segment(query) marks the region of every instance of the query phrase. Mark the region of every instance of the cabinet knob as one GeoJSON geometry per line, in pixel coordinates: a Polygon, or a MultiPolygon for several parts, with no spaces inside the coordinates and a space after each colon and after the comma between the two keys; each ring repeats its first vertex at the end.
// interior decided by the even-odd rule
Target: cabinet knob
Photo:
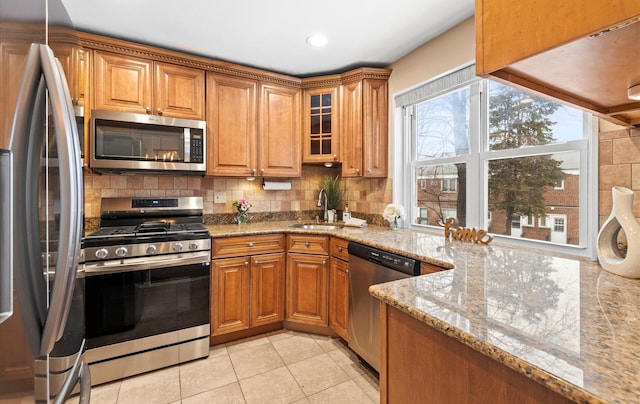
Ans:
{"type": "Polygon", "coordinates": [[[338,158],[336,154],[333,154],[333,158],[335,162],[336,160],[337,162],[338,158]]]}
{"type": "Polygon", "coordinates": [[[145,107],[145,110],[147,114],[151,114],[151,108],[149,107],[145,107]]]}
{"type": "Polygon", "coordinates": [[[305,247],[307,247],[307,249],[310,245],[310,244],[308,241],[304,243],[305,247]]]}
{"type": "Polygon", "coordinates": [[[263,173],[264,175],[265,170],[263,167],[261,170],[262,175],[263,173]]]}
{"type": "Polygon", "coordinates": [[[356,173],[360,173],[360,169],[357,168],[355,171],[356,173]]]}
{"type": "Polygon", "coordinates": [[[338,250],[341,254],[343,251],[343,247],[342,246],[338,246],[338,250]]]}
{"type": "Polygon", "coordinates": [[[370,173],[373,171],[370,169],[368,169],[367,172],[370,173]]]}
{"type": "Polygon", "coordinates": [[[162,115],[163,114],[163,110],[159,108],[158,107],[157,112],[158,115],[162,115]]]}
{"type": "Polygon", "coordinates": [[[254,245],[254,243],[253,242],[249,242],[248,245],[249,247],[253,247],[254,245]]]}
{"type": "Polygon", "coordinates": [[[326,265],[326,261],[325,259],[322,263],[322,265],[326,265]]]}
{"type": "Polygon", "coordinates": [[[259,260],[255,260],[255,264],[258,265],[260,264],[260,261],[259,260]]]}
{"type": "Polygon", "coordinates": [[[255,169],[256,168],[252,169],[252,175],[254,175],[255,177],[257,170],[255,169]]]}
{"type": "Polygon", "coordinates": [[[249,264],[248,260],[247,262],[246,260],[244,263],[245,266],[248,266],[249,264]]]}

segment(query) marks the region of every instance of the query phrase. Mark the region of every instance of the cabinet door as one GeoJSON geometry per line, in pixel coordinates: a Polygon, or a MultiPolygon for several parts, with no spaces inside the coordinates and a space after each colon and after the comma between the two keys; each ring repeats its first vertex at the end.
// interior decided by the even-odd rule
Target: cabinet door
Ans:
{"type": "Polygon", "coordinates": [[[284,320],[284,305],[285,253],[272,254],[255,256],[251,260],[251,308],[250,315],[251,319],[250,323],[252,327],[284,320]]]}
{"type": "Polygon", "coordinates": [[[0,96],[2,101],[0,103],[0,148],[9,149],[14,113],[20,89],[26,56],[29,49],[29,43],[17,41],[13,42],[3,43],[0,49],[0,96]]]}
{"type": "Polygon", "coordinates": [[[341,128],[340,132],[341,142],[342,177],[357,177],[362,175],[362,121],[362,80],[345,83],[341,88],[340,103],[340,122],[341,128]]]}
{"type": "Polygon", "coordinates": [[[238,257],[236,258],[212,260],[211,295],[211,335],[219,335],[249,328],[249,313],[250,257],[238,257]]]}
{"type": "Polygon", "coordinates": [[[257,85],[255,81],[211,73],[207,73],[207,158],[207,174],[225,176],[254,176],[258,174],[252,170],[257,170],[257,152],[256,148],[257,132],[257,112],[256,93],[257,85]]]}
{"type": "Polygon", "coordinates": [[[72,64],[73,68],[72,73],[73,80],[72,81],[72,85],[70,89],[72,99],[75,105],[82,107],[89,107],[88,98],[90,84],[89,86],[90,51],[75,46],[72,51],[72,64]]]}
{"type": "Polygon", "coordinates": [[[13,393],[28,391],[33,390],[34,370],[34,358],[31,349],[27,343],[26,331],[23,324],[23,320],[17,295],[14,290],[14,314],[4,322],[0,328],[0,341],[2,341],[2,350],[0,350],[0,397],[5,397],[13,393]]]}
{"type": "Polygon", "coordinates": [[[362,128],[363,144],[363,171],[362,175],[366,177],[387,177],[388,143],[388,87],[387,80],[364,79],[363,82],[363,124],[362,128]]]}
{"type": "Polygon", "coordinates": [[[204,71],[197,69],[169,64],[155,62],[154,86],[154,103],[155,109],[151,112],[158,115],[180,118],[200,120],[204,120],[205,88],[205,78],[204,71]]]}
{"type": "Polygon", "coordinates": [[[288,254],[287,262],[286,291],[287,295],[286,312],[286,320],[295,322],[328,326],[327,308],[328,266],[328,256],[322,255],[288,254]]]}
{"type": "Polygon", "coordinates": [[[344,339],[348,341],[348,319],[349,297],[348,263],[339,259],[331,258],[330,278],[329,309],[329,325],[336,333],[344,339]]]}
{"type": "Polygon", "coordinates": [[[304,109],[303,138],[303,162],[335,162],[340,161],[339,150],[338,90],[335,86],[331,88],[311,89],[304,91],[304,109]]]}
{"type": "Polygon", "coordinates": [[[258,143],[259,170],[257,175],[269,177],[300,177],[302,172],[301,157],[302,153],[301,146],[301,90],[298,89],[267,84],[261,84],[260,99],[258,143]]]}
{"type": "Polygon", "coordinates": [[[94,55],[95,83],[95,109],[103,109],[127,112],[142,113],[151,113],[152,103],[152,66],[151,61],[96,51],[94,55]]]}

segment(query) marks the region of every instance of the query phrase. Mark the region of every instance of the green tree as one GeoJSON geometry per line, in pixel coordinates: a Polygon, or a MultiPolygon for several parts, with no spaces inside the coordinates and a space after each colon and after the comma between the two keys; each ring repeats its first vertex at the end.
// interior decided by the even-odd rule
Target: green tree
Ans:
{"type": "MultiPolygon", "coordinates": [[[[505,234],[510,234],[511,220],[514,216],[542,216],[546,215],[545,191],[567,177],[560,167],[562,161],[557,161],[548,155],[494,160],[489,162],[489,206],[506,214],[505,234]]],[[[491,150],[515,149],[530,146],[547,144],[553,141],[552,127],[555,123],[550,118],[559,107],[558,103],[524,93],[512,87],[499,85],[493,87],[490,95],[489,116],[489,140],[491,150]]]]}

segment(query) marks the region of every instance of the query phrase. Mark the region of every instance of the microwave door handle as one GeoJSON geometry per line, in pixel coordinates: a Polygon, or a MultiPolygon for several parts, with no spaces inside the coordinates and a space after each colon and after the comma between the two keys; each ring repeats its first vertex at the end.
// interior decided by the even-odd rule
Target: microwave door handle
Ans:
{"type": "Polygon", "coordinates": [[[56,141],[58,152],[60,187],[60,219],[56,271],[51,293],[50,303],[43,331],[40,350],[42,354],[49,353],[57,340],[62,337],[72,298],[76,277],[81,233],[82,173],[81,168],[78,135],[69,92],[61,65],[55,58],[50,48],[45,45],[40,45],[41,65],[49,93],[51,110],[58,137],[56,141]]]}
{"type": "Polygon", "coordinates": [[[37,129],[44,117],[45,87],[41,74],[39,44],[32,44],[27,56],[22,81],[18,95],[11,137],[11,150],[13,154],[13,202],[14,216],[22,219],[14,221],[14,234],[13,263],[20,266],[14,273],[16,288],[24,322],[27,342],[34,356],[40,356],[40,347],[42,327],[46,316],[47,300],[45,279],[43,278],[42,261],[40,249],[38,214],[38,182],[32,179],[38,178],[39,172],[42,131],[37,129]]]}

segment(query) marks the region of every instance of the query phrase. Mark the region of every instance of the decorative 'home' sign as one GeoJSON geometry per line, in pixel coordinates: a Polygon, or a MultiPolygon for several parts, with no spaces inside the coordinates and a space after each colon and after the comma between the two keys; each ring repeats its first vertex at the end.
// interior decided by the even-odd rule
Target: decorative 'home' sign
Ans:
{"type": "Polygon", "coordinates": [[[440,224],[440,226],[444,227],[444,234],[445,238],[451,238],[452,240],[471,241],[475,243],[487,244],[491,242],[493,238],[482,229],[478,230],[475,228],[456,227],[457,223],[455,218],[450,217],[445,220],[444,225],[440,224]]]}

